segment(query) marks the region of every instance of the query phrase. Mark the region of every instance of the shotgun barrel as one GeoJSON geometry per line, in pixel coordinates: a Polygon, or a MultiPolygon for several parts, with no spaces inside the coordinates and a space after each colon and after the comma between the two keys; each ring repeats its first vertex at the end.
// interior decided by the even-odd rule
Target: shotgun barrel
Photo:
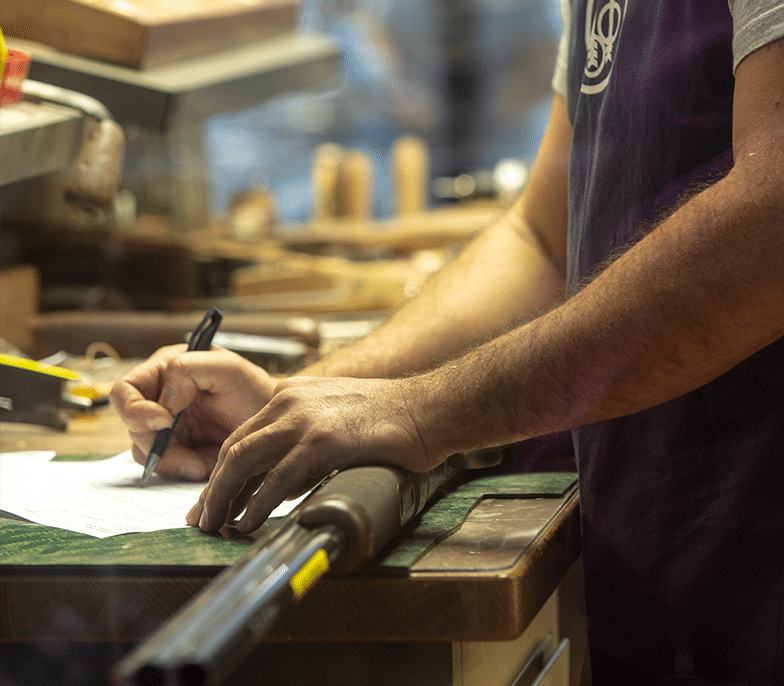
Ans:
{"type": "Polygon", "coordinates": [[[235,564],[222,572],[199,594],[118,664],[111,675],[111,681],[118,686],[204,686],[218,684],[250,649],[255,642],[269,630],[287,604],[302,597],[322,575],[331,569],[339,573],[348,573],[361,567],[380,551],[458,470],[447,461],[428,473],[413,473],[387,466],[358,466],[334,473],[318,487],[269,534],[255,543],[235,564]]]}

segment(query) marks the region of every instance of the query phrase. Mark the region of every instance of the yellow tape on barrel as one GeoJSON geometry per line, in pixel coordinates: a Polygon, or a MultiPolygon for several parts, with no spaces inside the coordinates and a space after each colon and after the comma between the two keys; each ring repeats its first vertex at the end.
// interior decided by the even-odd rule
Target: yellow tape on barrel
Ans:
{"type": "Polygon", "coordinates": [[[297,598],[301,597],[312,585],[319,578],[329,570],[329,560],[326,551],[320,547],[303,566],[292,578],[290,582],[290,586],[294,594],[297,598]]]}

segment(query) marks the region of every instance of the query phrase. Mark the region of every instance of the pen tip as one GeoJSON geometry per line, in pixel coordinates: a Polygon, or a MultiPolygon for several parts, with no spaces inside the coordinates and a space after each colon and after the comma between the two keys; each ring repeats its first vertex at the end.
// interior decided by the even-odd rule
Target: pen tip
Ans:
{"type": "Polygon", "coordinates": [[[159,460],[154,454],[151,454],[148,459],[145,465],[143,473],[141,479],[141,485],[143,486],[147,484],[150,479],[159,460]]]}

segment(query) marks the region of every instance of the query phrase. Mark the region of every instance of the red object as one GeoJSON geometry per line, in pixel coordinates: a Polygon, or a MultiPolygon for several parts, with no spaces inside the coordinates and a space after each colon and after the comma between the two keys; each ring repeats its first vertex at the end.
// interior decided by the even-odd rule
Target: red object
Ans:
{"type": "Polygon", "coordinates": [[[22,83],[26,77],[28,72],[30,61],[30,55],[20,51],[8,49],[6,61],[2,76],[2,84],[0,88],[0,105],[4,105],[18,102],[22,97],[21,89],[22,83]]]}

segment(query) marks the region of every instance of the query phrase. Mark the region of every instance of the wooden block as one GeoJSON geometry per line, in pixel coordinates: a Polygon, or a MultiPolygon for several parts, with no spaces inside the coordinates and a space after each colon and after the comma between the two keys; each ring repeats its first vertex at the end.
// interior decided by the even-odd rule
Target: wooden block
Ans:
{"type": "Polygon", "coordinates": [[[21,265],[0,270],[0,336],[27,354],[32,354],[33,338],[31,329],[32,321],[39,308],[40,292],[40,283],[38,269],[31,265],[21,265]]]}
{"type": "Polygon", "coordinates": [[[414,136],[402,136],[394,144],[390,152],[390,165],[392,170],[394,187],[398,214],[405,215],[420,213],[426,210],[428,205],[430,172],[430,156],[428,148],[422,139],[414,136]]]}
{"type": "Polygon", "coordinates": [[[364,310],[387,310],[397,308],[418,291],[427,278],[444,263],[425,259],[395,260],[357,262],[337,257],[319,257],[290,253],[288,257],[281,257],[280,261],[239,268],[233,272],[231,278],[231,294],[235,305],[264,311],[341,312],[364,310]]]}
{"type": "Polygon", "coordinates": [[[106,61],[138,69],[143,69],[165,65],[294,31],[298,18],[299,0],[131,0],[113,2],[109,0],[23,0],[3,3],[2,29],[5,35],[47,44],[67,53],[106,61]]]}
{"type": "Polygon", "coordinates": [[[306,225],[290,226],[287,232],[279,231],[280,244],[291,248],[313,251],[320,243],[332,248],[333,254],[336,246],[362,251],[387,250],[412,251],[462,245],[502,215],[503,209],[495,205],[477,205],[479,206],[461,205],[449,206],[426,212],[411,213],[374,221],[353,220],[346,218],[339,221],[313,221],[306,225]]]}
{"type": "Polygon", "coordinates": [[[343,154],[343,150],[338,144],[326,143],[319,146],[314,153],[311,174],[312,208],[313,219],[319,222],[330,222],[338,217],[337,197],[339,180],[339,170],[343,154]]]}
{"type": "Polygon", "coordinates": [[[340,164],[337,194],[337,203],[340,216],[353,220],[363,220],[368,221],[372,218],[373,210],[373,198],[374,166],[371,157],[363,151],[354,149],[347,151],[343,156],[340,164]]]}

